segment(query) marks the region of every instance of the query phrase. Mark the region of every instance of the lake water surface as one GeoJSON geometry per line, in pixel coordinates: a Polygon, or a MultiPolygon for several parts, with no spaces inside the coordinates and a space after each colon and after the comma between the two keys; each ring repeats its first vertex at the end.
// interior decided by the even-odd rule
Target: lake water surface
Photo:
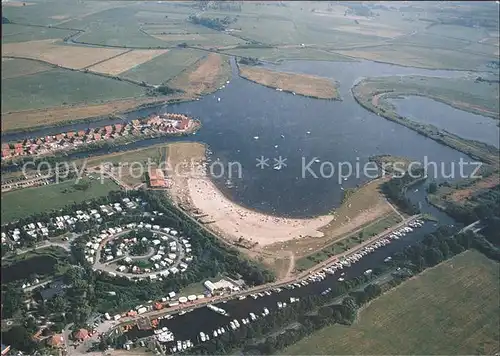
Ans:
{"type": "Polygon", "coordinates": [[[388,100],[396,107],[397,112],[411,120],[426,124],[432,124],[438,128],[467,139],[479,141],[496,147],[500,147],[500,139],[499,135],[500,129],[498,125],[499,121],[488,117],[474,114],[454,108],[446,104],[425,97],[415,96],[410,96],[402,98],[388,100]]]}
{"type": "MultiPolygon", "coordinates": [[[[416,133],[405,127],[384,119],[364,109],[354,101],[349,89],[356,80],[364,76],[416,74],[420,75],[463,76],[465,72],[449,71],[436,71],[402,67],[365,61],[357,62],[310,62],[302,61],[283,63],[278,69],[324,75],[340,80],[344,101],[334,101],[313,99],[274,90],[239,78],[233,61],[233,77],[224,89],[196,101],[138,110],[124,115],[127,121],[156,112],[172,111],[185,113],[200,119],[204,125],[195,136],[180,138],[161,138],[146,140],[128,145],[126,149],[143,147],[156,143],[184,140],[194,140],[206,143],[212,152],[212,161],[219,159],[225,169],[224,176],[214,180],[218,187],[230,198],[250,208],[279,215],[301,217],[327,213],[341,202],[344,189],[356,187],[372,178],[363,173],[363,167],[372,155],[389,154],[407,157],[420,161],[427,160],[439,163],[436,180],[451,179],[445,175],[451,171],[450,167],[460,159],[471,160],[463,154],[416,133]],[[242,167],[240,176],[235,172],[229,177],[228,169],[229,162],[238,162],[242,167]],[[279,170],[273,170],[274,159],[284,158],[286,166],[279,170]],[[265,157],[270,165],[263,169],[256,167],[256,158],[265,157]],[[348,163],[352,168],[352,174],[346,179],[340,176],[339,171],[346,176],[349,172],[348,163]]],[[[6,135],[2,138],[6,140],[98,126],[118,121],[108,120],[97,123],[85,123],[45,129],[38,132],[6,135]]],[[[101,154],[124,149],[116,147],[97,152],[101,154]]],[[[83,157],[86,153],[79,153],[72,157],[83,157]]]]}

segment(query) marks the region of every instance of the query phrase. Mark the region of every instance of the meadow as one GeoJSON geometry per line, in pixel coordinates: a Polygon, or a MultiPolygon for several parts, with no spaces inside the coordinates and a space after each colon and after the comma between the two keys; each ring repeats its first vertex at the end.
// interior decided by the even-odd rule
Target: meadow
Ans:
{"type": "Polygon", "coordinates": [[[119,189],[118,185],[109,179],[105,179],[101,185],[101,181],[84,179],[82,181],[90,184],[86,190],[76,189],[74,180],[70,180],[57,184],[53,184],[2,193],[1,198],[1,223],[2,225],[20,218],[39,213],[62,208],[67,205],[73,203],[78,203],[98,197],[105,196],[111,191],[119,189]]]}
{"type": "Polygon", "coordinates": [[[371,87],[376,88],[377,93],[386,92],[390,92],[391,96],[410,94],[415,94],[428,97],[443,102],[456,108],[477,114],[489,116],[498,119],[500,107],[499,100],[499,87],[497,84],[474,80],[477,78],[447,78],[416,76],[398,76],[396,77],[370,78],[365,81],[371,87]]]}
{"type": "Polygon", "coordinates": [[[190,49],[173,49],[145,63],[140,64],[129,70],[120,74],[121,77],[127,78],[138,81],[144,81],[149,84],[158,85],[168,81],[178,75],[187,68],[194,64],[203,57],[206,56],[206,52],[190,49]]]}
{"type": "Polygon", "coordinates": [[[108,100],[144,96],[144,88],[130,83],[100,76],[62,69],[55,69],[48,71],[42,72],[27,76],[2,80],[3,89],[2,94],[2,112],[44,108],[53,106],[68,105],[84,103],[88,104],[95,103],[101,103],[108,100]]]}
{"type": "Polygon", "coordinates": [[[499,278],[499,265],[475,250],[470,250],[424,272],[374,300],[360,311],[357,319],[352,326],[331,325],[281,351],[283,355],[327,354],[372,355],[407,354],[420,355],[494,354],[500,350],[499,316],[498,311],[500,290],[498,282],[499,278]]]}

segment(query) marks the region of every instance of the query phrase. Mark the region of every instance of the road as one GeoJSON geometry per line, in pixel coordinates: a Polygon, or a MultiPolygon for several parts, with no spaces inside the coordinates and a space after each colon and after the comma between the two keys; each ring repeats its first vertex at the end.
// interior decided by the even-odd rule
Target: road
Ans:
{"type": "Polygon", "coordinates": [[[163,315],[176,314],[182,310],[202,308],[208,304],[213,304],[234,299],[241,296],[248,296],[255,293],[261,292],[275,288],[282,287],[303,280],[311,274],[320,271],[325,267],[332,264],[342,258],[357,252],[366,246],[371,244],[380,239],[385,237],[394,231],[421,217],[420,214],[408,218],[390,229],[356,246],[356,247],[341,254],[334,256],[295,276],[291,276],[282,280],[254,287],[243,291],[221,296],[216,296],[195,301],[190,303],[168,308],[169,309],[156,310],[132,317],[125,317],[120,320],[120,325],[123,324],[133,322],[144,317],[154,318],[163,315]]]}
{"type": "MultiPolygon", "coordinates": [[[[15,251],[15,255],[20,255],[33,251],[53,246],[54,247],[58,247],[63,249],[69,252],[71,251],[71,242],[81,235],[74,233],[70,233],[70,236],[69,236],[67,241],[63,242],[56,242],[48,240],[44,240],[33,247],[24,249],[20,249],[15,251]]],[[[13,253],[9,253],[2,258],[10,257],[13,253]]]]}
{"type": "MultiPolygon", "coordinates": [[[[177,267],[185,256],[185,250],[177,238],[165,233],[160,231],[152,230],[153,232],[167,236],[171,239],[175,240],[177,244],[177,257],[173,264],[164,269],[142,274],[138,274],[125,272],[117,271],[115,267],[108,266],[110,263],[114,263],[118,260],[125,258],[126,256],[104,263],[100,262],[102,249],[106,244],[107,242],[127,234],[133,230],[128,229],[104,239],[100,244],[96,252],[95,256],[94,269],[104,270],[105,271],[114,273],[120,276],[135,278],[148,278],[153,275],[157,275],[163,271],[169,269],[173,267],[177,267]]],[[[154,249],[153,252],[147,255],[143,256],[130,256],[130,258],[135,259],[142,259],[150,257],[156,253],[154,249]]]]}

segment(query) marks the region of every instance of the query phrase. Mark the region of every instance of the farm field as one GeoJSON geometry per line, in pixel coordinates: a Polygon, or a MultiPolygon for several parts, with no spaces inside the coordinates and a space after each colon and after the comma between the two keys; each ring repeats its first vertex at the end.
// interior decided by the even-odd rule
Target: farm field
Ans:
{"type": "Polygon", "coordinates": [[[117,75],[127,71],[137,66],[147,62],[167,52],[167,50],[131,50],[105,61],[99,63],[90,67],[88,67],[89,71],[108,74],[113,75],[117,75]]]}
{"type": "Polygon", "coordinates": [[[231,77],[231,68],[227,57],[216,53],[210,53],[207,57],[199,61],[190,68],[168,82],[168,85],[173,88],[183,91],[190,97],[207,94],[215,91],[231,77]]]}
{"type": "Polygon", "coordinates": [[[3,87],[2,100],[2,112],[44,108],[56,106],[86,103],[100,103],[109,100],[144,96],[144,88],[137,85],[100,76],[87,74],[63,69],[53,69],[53,70],[22,77],[2,80],[3,87]]]}
{"type": "Polygon", "coordinates": [[[379,297],[359,312],[358,319],[352,326],[331,325],[285,349],[281,353],[285,355],[322,354],[417,354],[421,355],[446,354],[494,354],[500,350],[499,340],[500,336],[498,327],[499,321],[498,309],[500,288],[498,283],[499,275],[499,265],[475,250],[470,250],[426,271],[379,297]]]}
{"type": "Polygon", "coordinates": [[[173,78],[178,75],[184,70],[196,63],[196,62],[207,54],[205,52],[191,49],[173,49],[144,63],[138,65],[120,74],[121,77],[127,78],[138,81],[143,81],[150,84],[159,85],[173,78]]]}
{"type": "Polygon", "coordinates": [[[31,75],[36,73],[48,71],[54,69],[54,67],[41,62],[34,61],[30,60],[20,59],[2,58],[2,66],[1,70],[2,76],[2,80],[12,78],[16,78],[21,77],[27,75],[31,75]]]}
{"type": "Polygon", "coordinates": [[[187,34],[180,33],[180,34],[175,33],[173,34],[162,34],[154,35],[154,37],[166,42],[167,45],[171,46],[175,46],[179,44],[184,43],[190,46],[200,47],[205,48],[222,48],[228,46],[232,46],[240,44],[245,43],[244,41],[236,37],[232,36],[222,33],[207,33],[195,34],[191,33],[187,34]]]}
{"type": "Polygon", "coordinates": [[[74,202],[77,203],[94,198],[107,195],[111,191],[119,189],[118,185],[109,179],[104,180],[102,184],[97,180],[82,179],[81,183],[89,183],[88,189],[75,189],[75,180],[69,180],[62,183],[24,189],[10,192],[2,193],[1,200],[2,205],[1,212],[1,225],[29,215],[45,212],[55,209],[59,209],[74,202]]]}
{"type": "Polygon", "coordinates": [[[446,69],[467,70],[472,69],[477,70],[484,69],[487,63],[491,61],[491,57],[484,56],[477,54],[468,53],[466,54],[455,50],[436,48],[424,48],[412,46],[400,45],[383,45],[385,46],[370,47],[348,50],[339,50],[337,52],[343,55],[362,58],[369,60],[392,63],[400,65],[434,69],[446,69]]]}
{"type": "Polygon", "coordinates": [[[248,80],[268,87],[280,89],[289,92],[298,93],[296,94],[322,99],[340,99],[336,83],[328,79],[310,75],[279,72],[253,66],[239,65],[240,75],[248,80]]]}
{"type": "Polygon", "coordinates": [[[2,43],[10,43],[43,40],[61,38],[63,38],[75,32],[71,30],[66,30],[54,28],[38,27],[14,24],[2,24],[2,43]]]}
{"type": "Polygon", "coordinates": [[[14,43],[7,43],[2,46],[2,56],[7,56],[20,57],[40,60],[67,68],[78,69],[82,69],[125,52],[127,49],[117,49],[71,46],[63,45],[54,43],[58,40],[52,40],[47,40],[33,41],[14,43]]]}
{"type": "Polygon", "coordinates": [[[293,47],[274,47],[250,48],[236,47],[238,48],[224,50],[223,53],[238,56],[258,58],[262,60],[274,62],[280,62],[284,60],[307,60],[330,61],[352,61],[353,59],[339,54],[325,51],[321,49],[305,47],[293,47]]]}
{"type": "Polygon", "coordinates": [[[140,105],[155,102],[163,102],[168,99],[164,97],[139,97],[132,99],[125,99],[115,100],[99,104],[82,104],[71,106],[59,106],[42,109],[27,110],[2,113],[2,132],[13,130],[21,130],[40,126],[61,124],[67,121],[72,121],[103,116],[125,111],[136,107],[140,105]]]}
{"type": "MultiPolygon", "coordinates": [[[[44,0],[46,1],[26,1],[27,6],[22,6],[23,1],[9,1],[10,4],[2,3],[2,16],[7,18],[12,22],[36,25],[59,25],[72,19],[84,18],[85,16],[111,8],[123,6],[125,4],[118,2],[96,1],[73,2],[75,1],[44,0]],[[19,6],[10,6],[15,4],[19,6]]],[[[71,27],[65,25],[62,27],[71,27]]]]}

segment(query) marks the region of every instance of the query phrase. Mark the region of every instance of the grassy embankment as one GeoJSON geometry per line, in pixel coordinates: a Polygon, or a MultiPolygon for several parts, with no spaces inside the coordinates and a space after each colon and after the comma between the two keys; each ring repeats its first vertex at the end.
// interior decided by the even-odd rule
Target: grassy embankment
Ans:
{"type": "MultiPolygon", "coordinates": [[[[317,252],[324,259],[327,255],[333,251],[330,246],[338,241],[342,240],[354,234],[347,244],[351,245],[357,241],[355,232],[359,233],[361,229],[368,229],[364,236],[368,237],[383,226],[375,223],[387,218],[386,223],[393,225],[395,221],[392,221],[394,212],[380,192],[380,187],[384,180],[374,180],[357,189],[337,208],[331,213],[334,219],[320,229],[324,236],[311,238],[305,237],[271,245],[264,248],[266,252],[278,253],[283,251],[292,253],[298,261],[304,260],[298,264],[309,264],[312,262],[304,259],[308,256],[317,252]],[[322,252],[326,247],[327,251],[322,252]]],[[[319,263],[319,255],[318,262],[313,262],[313,264],[319,263]]]]}
{"type": "Polygon", "coordinates": [[[475,141],[467,140],[438,129],[431,125],[418,123],[401,116],[396,112],[394,107],[383,99],[405,95],[417,95],[424,96],[447,103],[452,103],[461,109],[489,111],[493,112],[498,96],[488,83],[477,83],[469,79],[449,79],[411,76],[405,77],[396,77],[372,78],[363,80],[352,88],[353,95],[358,103],[367,109],[390,120],[401,124],[435,140],[490,164],[496,164],[498,157],[498,150],[491,146],[475,141]],[[485,97],[481,98],[484,93],[485,97]],[[487,108],[486,110],[480,108],[487,108]]]}
{"type": "Polygon", "coordinates": [[[337,87],[338,84],[326,78],[316,76],[301,74],[279,72],[257,67],[244,65],[239,64],[239,72],[242,77],[253,82],[272,88],[279,88],[286,92],[295,93],[304,96],[321,99],[327,99],[340,100],[340,96],[337,87]]]}
{"type": "Polygon", "coordinates": [[[105,179],[101,185],[100,180],[93,180],[83,179],[80,183],[89,183],[88,188],[84,189],[76,189],[74,180],[69,180],[62,183],[30,188],[3,193],[1,199],[1,225],[29,215],[35,214],[61,208],[73,202],[78,203],[90,199],[107,195],[111,191],[120,189],[112,180],[105,179]]]}
{"type": "Polygon", "coordinates": [[[332,325],[321,330],[282,351],[285,355],[322,354],[476,354],[494,354],[500,350],[499,318],[498,309],[500,291],[498,282],[499,274],[499,265],[478,252],[470,250],[422,273],[376,299],[360,311],[357,322],[350,326],[332,325]]]}
{"type": "Polygon", "coordinates": [[[295,269],[300,272],[308,269],[324,261],[333,256],[349,250],[381,233],[402,221],[401,217],[395,212],[393,212],[375,221],[369,223],[350,233],[335,240],[335,242],[309,255],[302,257],[296,261],[295,269]]]}

